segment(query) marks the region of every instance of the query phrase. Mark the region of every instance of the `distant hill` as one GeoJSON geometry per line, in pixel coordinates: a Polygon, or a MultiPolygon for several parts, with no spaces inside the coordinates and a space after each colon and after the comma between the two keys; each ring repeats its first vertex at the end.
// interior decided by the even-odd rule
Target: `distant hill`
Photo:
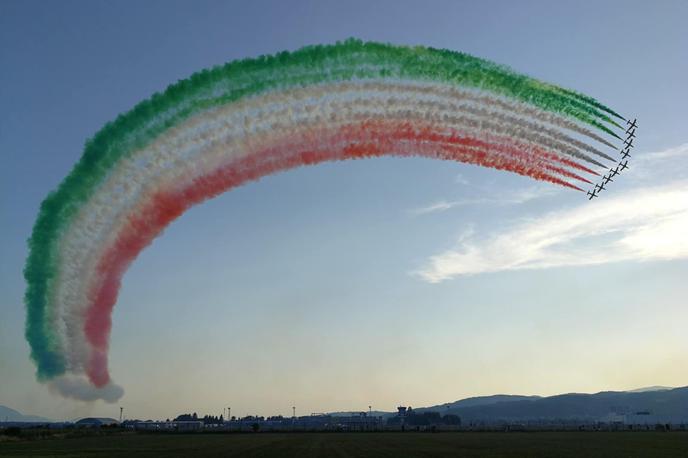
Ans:
{"type": "Polygon", "coordinates": [[[0,405],[0,422],[8,421],[15,422],[54,422],[54,420],[48,419],[43,417],[31,415],[25,415],[15,410],[5,406],[0,405]]]}
{"type": "MultiPolygon", "coordinates": [[[[592,394],[580,393],[571,393],[546,397],[502,394],[490,396],[473,397],[434,406],[413,408],[414,412],[421,413],[431,411],[438,412],[443,415],[452,414],[460,416],[464,421],[473,422],[552,420],[613,421],[622,417],[629,421],[648,422],[688,422],[688,387],[676,388],[660,386],[653,386],[627,391],[609,391],[592,394]]],[[[396,412],[373,411],[373,415],[386,417],[395,416],[396,412]]],[[[329,414],[337,416],[354,414],[359,412],[338,412],[329,414]]]]}
{"type": "Polygon", "coordinates": [[[688,387],[670,389],[648,390],[628,392],[602,392],[594,394],[571,393],[547,397],[516,400],[506,400],[486,404],[460,405],[461,400],[456,407],[440,409],[443,412],[459,415],[465,421],[495,421],[499,420],[514,421],[564,419],[594,421],[621,415],[630,416],[640,414],[658,421],[677,422],[688,422],[688,387]]]}
{"type": "Polygon", "coordinates": [[[538,396],[508,395],[501,394],[497,395],[474,397],[464,399],[450,403],[428,407],[413,409],[420,413],[424,411],[436,411],[440,412],[459,408],[479,406],[490,405],[503,402],[524,401],[539,399],[542,397],[538,396]]]}
{"type": "MultiPolygon", "coordinates": [[[[439,412],[443,415],[447,413],[447,410],[463,407],[493,404],[498,402],[522,400],[535,399],[541,398],[538,396],[504,395],[499,395],[485,396],[468,398],[450,403],[427,407],[414,408],[413,410],[419,413],[427,411],[432,411],[439,412]]],[[[343,411],[327,413],[328,415],[337,416],[347,416],[359,414],[362,411],[343,411]]],[[[394,416],[398,412],[372,411],[372,415],[385,417],[394,416]]]]}

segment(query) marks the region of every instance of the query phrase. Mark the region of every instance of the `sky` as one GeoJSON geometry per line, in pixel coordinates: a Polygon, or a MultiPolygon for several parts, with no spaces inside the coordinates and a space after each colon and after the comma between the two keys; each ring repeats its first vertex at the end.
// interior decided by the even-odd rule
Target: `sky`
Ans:
{"type": "Polygon", "coordinates": [[[688,377],[688,340],[685,336],[688,259],[688,86],[687,2],[560,2],[363,1],[141,2],[41,2],[4,0],[0,8],[0,405],[61,420],[93,415],[118,417],[120,404],[129,418],[170,418],[184,412],[217,414],[230,405],[234,414],[299,414],[343,410],[394,410],[397,405],[428,406],[473,396],[501,393],[531,395],[632,389],[648,385],[684,386],[688,377]],[[189,210],[143,253],[126,274],[114,314],[109,368],[126,393],[118,404],[73,401],[57,397],[36,381],[24,335],[23,272],[29,235],[41,200],[58,185],[81,155],[84,142],[102,126],[143,99],[198,70],[236,59],[350,38],[460,50],[507,65],[520,72],[588,94],[625,115],[638,118],[640,126],[631,170],[597,200],[514,175],[467,165],[420,159],[375,159],[302,168],[261,179],[189,210]]]}

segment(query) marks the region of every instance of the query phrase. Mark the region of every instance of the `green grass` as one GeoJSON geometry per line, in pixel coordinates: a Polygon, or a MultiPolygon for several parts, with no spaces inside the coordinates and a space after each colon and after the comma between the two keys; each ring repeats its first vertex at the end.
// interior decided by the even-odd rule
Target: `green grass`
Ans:
{"type": "Polygon", "coordinates": [[[684,457],[688,456],[688,432],[532,432],[528,433],[303,433],[215,434],[114,434],[91,437],[58,438],[0,443],[0,457],[107,457],[114,456],[127,458],[175,456],[202,457],[262,457],[266,458],[311,457],[473,457],[477,456],[500,457],[684,457]]]}

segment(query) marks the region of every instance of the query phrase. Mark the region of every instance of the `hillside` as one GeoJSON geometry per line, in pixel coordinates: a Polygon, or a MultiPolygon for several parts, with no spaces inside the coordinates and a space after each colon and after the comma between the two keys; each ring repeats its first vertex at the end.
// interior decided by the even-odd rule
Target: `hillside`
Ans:
{"type": "Polygon", "coordinates": [[[640,413],[653,421],[688,422],[688,387],[671,389],[633,392],[602,392],[594,394],[586,394],[572,393],[540,398],[517,400],[507,400],[490,404],[466,405],[445,409],[446,413],[457,414],[465,421],[530,420],[574,419],[591,421],[607,419],[616,416],[636,416],[640,413]]]}
{"type": "Polygon", "coordinates": [[[43,417],[31,415],[25,415],[15,410],[5,406],[0,405],[0,422],[8,421],[13,422],[51,422],[55,421],[43,417]]]}

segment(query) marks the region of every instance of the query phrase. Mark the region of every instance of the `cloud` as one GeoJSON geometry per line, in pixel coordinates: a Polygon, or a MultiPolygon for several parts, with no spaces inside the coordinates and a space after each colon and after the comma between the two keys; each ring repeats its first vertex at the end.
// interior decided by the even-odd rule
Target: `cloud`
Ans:
{"type": "Polygon", "coordinates": [[[688,142],[679,146],[656,152],[634,154],[630,162],[630,166],[628,172],[628,178],[632,178],[635,181],[648,181],[665,180],[669,178],[688,178],[688,142]]]}
{"type": "Polygon", "coordinates": [[[492,203],[505,205],[506,204],[522,204],[537,199],[553,195],[561,191],[561,189],[552,185],[539,185],[513,191],[501,198],[497,199],[492,199],[492,203]]]}
{"type": "Polygon", "coordinates": [[[435,283],[459,276],[511,270],[548,268],[566,266],[581,266],[623,261],[643,261],[688,258],[688,181],[678,180],[665,185],[638,189],[584,203],[573,208],[547,214],[482,238],[475,235],[461,239],[455,248],[429,258],[425,266],[416,273],[427,281],[435,283]]]}
{"type": "Polygon", "coordinates": [[[470,184],[469,180],[459,173],[459,174],[456,175],[455,180],[456,183],[462,185],[468,185],[470,184]]]}
{"type": "Polygon", "coordinates": [[[410,210],[409,209],[409,213],[418,216],[425,214],[431,213],[442,212],[461,204],[461,201],[449,201],[441,200],[426,206],[410,210]]]}
{"type": "Polygon", "coordinates": [[[684,143],[684,144],[671,148],[662,151],[643,154],[638,155],[635,162],[640,162],[641,164],[660,161],[661,160],[671,159],[688,158],[688,143],[684,143]]]}
{"type": "Polygon", "coordinates": [[[503,192],[501,196],[490,198],[485,198],[465,199],[449,201],[445,200],[440,200],[426,206],[409,210],[410,215],[418,216],[433,213],[443,212],[456,207],[472,205],[514,205],[521,204],[543,197],[550,196],[560,191],[552,185],[540,185],[513,191],[503,192]]]}
{"type": "Polygon", "coordinates": [[[101,388],[94,387],[86,378],[80,377],[62,376],[48,382],[48,387],[51,392],[58,394],[64,397],[89,402],[91,401],[102,400],[109,403],[113,403],[120,399],[124,393],[123,388],[111,382],[101,388]]]}

